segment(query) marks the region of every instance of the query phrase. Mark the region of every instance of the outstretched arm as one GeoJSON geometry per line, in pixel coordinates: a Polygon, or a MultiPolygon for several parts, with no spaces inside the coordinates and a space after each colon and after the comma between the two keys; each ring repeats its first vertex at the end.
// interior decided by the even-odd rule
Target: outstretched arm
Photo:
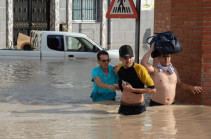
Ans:
{"type": "Polygon", "coordinates": [[[94,81],[99,87],[112,90],[116,90],[117,88],[113,85],[107,84],[102,82],[100,78],[97,76],[95,78],[94,76],[94,81]]]}
{"type": "Polygon", "coordinates": [[[154,88],[134,88],[131,86],[132,85],[126,82],[126,84],[122,83],[122,85],[123,89],[132,93],[135,92],[142,94],[145,93],[151,94],[156,93],[156,89],[154,88]]]}
{"type": "Polygon", "coordinates": [[[202,87],[198,86],[194,86],[190,85],[187,84],[182,82],[179,76],[177,71],[175,71],[177,75],[178,79],[177,84],[177,86],[184,90],[186,90],[192,92],[193,94],[197,94],[202,93],[202,87]]]}
{"type": "Polygon", "coordinates": [[[155,50],[154,46],[154,42],[151,47],[143,57],[141,61],[141,64],[146,68],[149,73],[153,73],[155,69],[154,68],[150,63],[148,63],[151,53],[155,50]]]}

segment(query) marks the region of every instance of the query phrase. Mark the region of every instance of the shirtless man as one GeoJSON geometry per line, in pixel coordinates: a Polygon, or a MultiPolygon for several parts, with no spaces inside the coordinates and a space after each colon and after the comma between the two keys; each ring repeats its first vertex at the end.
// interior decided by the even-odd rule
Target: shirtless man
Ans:
{"type": "Polygon", "coordinates": [[[147,71],[145,67],[139,64],[133,62],[134,58],[133,52],[131,47],[128,45],[124,45],[120,47],[119,52],[120,57],[119,58],[122,63],[119,64],[117,68],[117,72],[119,79],[119,88],[121,89],[122,93],[121,104],[119,109],[119,113],[125,115],[130,115],[139,114],[145,111],[146,111],[145,103],[143,93],[151,93],[151,94],[156,92],[153,81],[147,71]],[[143,88],[145,84],[149,88],[143,88]]]}
{"type": "Polygon", "coordinates": [[[198,86],[194,86],[183,83],[180,78],[177,71],[173,66],[171,63],[171,55],[169,54],[164,54],[166,55],[160,54],[158,57],[158,65],[156,66],[152,66],[152,65],[148,63],[151,53],[155,50],[154,45],[154,43],[153,43],[150,49],[143,57],[141,61],[141,64],[146,67],[146,68],[151,76],[155,84],[156,89],[156,93],[151,96],[150,103],[149,105],[151,106],[162,105],[169,105],[173,103],[174,103],[175,96],[176,92],[176,86],[180,87],[181,89],[190,91],[195,94],[202,92],[202,88],[198,86]]]}

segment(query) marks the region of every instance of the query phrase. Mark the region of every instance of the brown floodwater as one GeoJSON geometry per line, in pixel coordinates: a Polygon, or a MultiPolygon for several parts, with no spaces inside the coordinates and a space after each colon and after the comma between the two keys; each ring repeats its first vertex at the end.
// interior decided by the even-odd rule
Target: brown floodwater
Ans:
{"type": "MultiPolygon", "coordinates": [[[[91,59],[69,60],[64,60],[10,59],[1,59],[0,62],[0,119],[0,139],[71,139],[140,139],[140,138],[149,139],[210,139],[211,135],[211,107],[198,105],[182,105],[180,104],[167,106],[147,107],[147,111],[139,115],[131,116],[124,116],[117,113],[121,96],[121,92],[117,92],[117,96],[116,101],[91,102],[90,96],[92,88],[92,84],[90,80],[90,73],[92,68],[96,65],[96,61],[91,59]]],[[[119,61],[114,61],[110,64],[115,64],[119,61]]]]}

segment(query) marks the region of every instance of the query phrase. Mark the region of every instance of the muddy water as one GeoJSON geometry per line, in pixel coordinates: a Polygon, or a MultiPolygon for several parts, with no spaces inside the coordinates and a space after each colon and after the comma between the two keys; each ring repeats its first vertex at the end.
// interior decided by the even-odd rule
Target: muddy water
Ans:
{"type": "MultiPolygon", "coordinates": [[[[209,139],[211,136],[211,106],[189,105],[176,105],[156,107],[147,107],[147,111],[140,115],[132,116],[124,116],[117,114],[121,93],[117,92],[117,101],[106,101],[93,103],[89,97],[92,89],[92,85],[90,79],[90,71],[96,64],[95,60],[88,59],[72,60],[43,60],[33,59],[29,60],[25,59],[0,59],[0,137],[2,139],[32,139],[36,138],[43,139],[90,139],[113,139],[120,138],[126,139],[130,138],[138,139],[142,138],[151,139],[165,138],[166,139],[182,138],[189,139],[209,139]]],[[[113,61],[112,64],[118,63],[118,61],[113,61]]]]}

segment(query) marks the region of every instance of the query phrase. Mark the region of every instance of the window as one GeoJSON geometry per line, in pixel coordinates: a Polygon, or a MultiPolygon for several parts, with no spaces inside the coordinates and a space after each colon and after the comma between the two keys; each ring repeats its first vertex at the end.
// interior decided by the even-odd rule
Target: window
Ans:
{"type": "Polygon", "coordinates": [[[72,51],[87,52],[93,52],[94,47],[92,43],[91,43],[87,40],[83,38],[82,38],[66,37],[67,49],[67,51],[72,51]]]}
{"type": "Polygon", "coordinates": [[[47,44],[49,48],[55,50],[60,51],[64,51],[64,47],[63,36],[61,35],[48,35],[47,38],[47,44]]]}
{"type": "Polygon", "coordinates": [[[73,20],[89,21],[93,21],[96,20],[96,1],[98,0],[73,0],[73,20]]]}

